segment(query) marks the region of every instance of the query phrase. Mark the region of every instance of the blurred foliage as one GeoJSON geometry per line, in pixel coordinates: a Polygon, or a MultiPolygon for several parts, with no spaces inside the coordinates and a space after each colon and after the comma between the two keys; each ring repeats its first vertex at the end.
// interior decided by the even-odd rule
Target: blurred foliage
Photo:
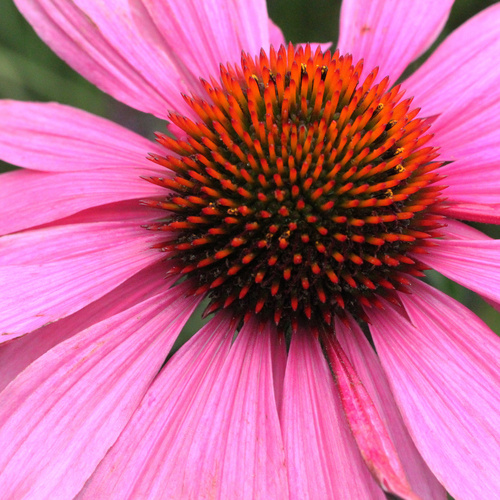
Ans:
{"type": "MultiPolygon", "coordinates": [[[[104,94],[71,69],[44,45],[16,9],[11,0],[0,0],[0,98],[24,100],[55,101],[71,105],[114,120],[151,138],[153,130],[165,128],[157,120],[132,110],[104,94]]],[[[341,1],[332,0],[268,0],[270,17],[282,28],[286,38],[294,42],[317,41],[336,41],[338,37],[338,21],[341,1]]],[[[476,312],[494,329],[500,333],[500,315],[473,293],[432,271],[427,278],[431,283],[462,302],[476,312]]],[[[443,38],[477,12],[495,3],[491,0],[456,0],[448,22],[439,39],[430,50],[411,66],[410,71],[414,70],[443,38]]],[[[476,226],[494,237],[500,238],[500,228],[481,225],[476,226]]],[[[192,321],[190,329],[196,329],[202,321],[198,314],[192,321]]],[[[0,164],[0,170],[10,170],[12,166],[0,164]]]]}

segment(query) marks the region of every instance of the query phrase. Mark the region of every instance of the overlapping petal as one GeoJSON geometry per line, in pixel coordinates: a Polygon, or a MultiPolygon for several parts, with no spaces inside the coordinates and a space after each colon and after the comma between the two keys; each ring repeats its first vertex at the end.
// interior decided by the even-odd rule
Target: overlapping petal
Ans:
{"type": "Polygon", "coordinates": [[[500,220],[499,216],[500,210],[500,203],[479,203],[473,202],[469,203],[459,202],[453,202],[451,203],[445,203],[436,208],[436,212],[441,213],[446,216],[471,221],[493,224],[498,224],[500,220]]]}
{"type": "Polygon", "coordinates": [[[219,63],[239,61],[241,49],[257,54],[262,47],[268,50],[271,30],[276,42],[276,31],[270,26],[265,0],[260,0],[249,3],[233,0],[199,2],[174,0],[158,2],[112,0],[104,2],[90,2],[83,0],[17,0],[16,5],[41,37],[59,56],[90,81],[117,99],[137,109],[166,119],[170,108],[189,117],[193,113],[182,97],[180,92],[203,91],[198,79],[218,74],[219,63]]]}
{"type": "Polygon", "coordinates": [[[447,19],[454,0],[441,0],[437,2],[433,0],[343,0],[342,4],[338,47],[342,53],[351,53],[355,60],[364,59],[364,75],[379,66],[378,81],[388,75],[394,84],[409,64],[429,48],[441,31],[447,19]]]}
{"type": "Polygon", "coordinates": [[[219,498],[287,498],[287,486],[277,411],[273,388],[273,354],[285,347],[276,343],[276,337],[268,328],[259,333],[253,324],[245,326],[230,348],[234,327],[230,317],[223,314],[213,320],[196,334],[168,364],[146,396],[144,401],[129,425],[89,482],[81,496],[85,498],[116,496],[122,498],[135,498],[146,495],[168,498],[200,498],[205,496],[219,498]]]}
{"type": "MultiPolygon", "coordinates": [[[[45,236],[52,236],[50,243],[42,245],[42,250],[50,253],[51,244],[55,249],[55,254],[58,255],[58,245],[68,249],[68,257],[38,262],[35,257],[31,263],[28,255],[27,262],[0,266],[0,291],[2,307],[2,316],[0,320],[1,339],[5,341],[60,319],[78,310],[101,297],[145,267],[164,258],[160,252],[150,249],[152,239],[157,237],[139,226],[130,226],[117,231],[120,240],[111,232],[104,229],[101,224],[99,231],[95,228],[100,238],[99,243],[90,248],[85,243],[84,230],[80,242],[81,249],[71,240],[67,241],[65,232],[56,227],[35,231],[26,235],[26,239],[35,242],[45,236]]],[[[32,248],[28,251],[36,253],[36,248],[32,248]]]]}
{"type": "Polygon", "coordinates": [[[290,498],[296,500],[325,498],[346,499],[356,498],[371,499],[384,499],[385,495],[371,476],[358,450],[344,416],[338,393],[326,360],[321,349],[319,341],[307,332],[301,332],[292,338],[286,369],[281,417],[289,475],[290,491],[290,498]]]}
{"type": "Polygon", "coordinates": [[[117,99],[137,109],[165,118],[169,107],[190,113],[179,92],[187,87],[185,81],[187,77],[176,65],[169,56],[147,38],[141,36],[132,18],[132,13],[127,1],[113,0],[105,2],[95,2],[55,0],[17,0],[16,5],[41,38],[64,60],[87,79],[117,99]]]}
{"type": "Polygon", "coordinates": [[[14,165],[36,170],[60,172],[87,171],[99,168],[115,168],[119,169],[140,168],[153,169],[154,165],[146,159],[148,153],[161,152],[160,148],[154,143],[112,122],[77,109],[55,103],[41,103],[0,100],[0,158],[14,165]]]}
{"type": "Polygon", "coordinates": [[[481,240],[459,239],[451,239],[435,240],[435,245],[428,248],[426,254],[418,254],[417,258],[425,264],[458,283],[493,301],[500,302],[500,240],[486,239],[482,238],[481,240]]]}
{"type": "Polygon", "coordinates": [[[384,491],[403,500],[418,500],[409,483],[397,452],[387,430],[386,426],[366,389],[357,374],[335,337],[325,336],[324,346],[334,374],[345,416],[359,450],[368,468],[377,482],[384,491]]]}
{"type": "MultiPolygon", "coordinates": [[[[440,231],[443,235],[444,238],[455,240],[471,241],[482,240],[493,240],[491,238],[482,232],[464,223],[451,219],[446,219],[446,227],[441,228],[440,231]]],[[[478,290],[478,292],[485,301],[494,308],[500,311],[500,300],[491,298],[491,296],[485,296],[478,290]]]]}
{"type": "Polygon", "coordinates": [[[348,328],[340,319],[335,322],[336,337],[351,361],[352,365],[370,396],[382,419],[395,446],[413,491],[423,499],[429,499],[442,500],[446,498],[446,492],[429,469],[416,448],[408,432],[397,407],[384,371],[376,354],[358,324],[351,320],[348,328]]]}
{"type": "Polygon", "coordinates": [[[0,186],[0,197],[3,203],[2,209],[3,215],[0,221],[0,235],[36,226],[64,218],[83,210],[125,200],[139,200],[147,198],[165,196],[165,189],[154,185],[140,178],[141,175],[153,174],[143,169],[98,169],[90,175],[85,172],[49,173],[26,170],[13,171],[2,175],[0,186]]]}
{"type": "MultiPolygon", "coordinates": [[[[181,468],[199,422],[211,388],[220,372],[229,351],[234,330],[231,318],[224,315],[219,315],[202,328],[195,336],[182,347],[168,363],[151,386],[127,427],[89,480],[79,498],[119,497],[125,499],[164,491],[165,469],[170,470],[176,466],[181,468]]],[[[181,471],[179,479],[183,479],[181,471]]]]}
{"type": "Polygon", "coordinates": [[[441,149],[441,159],[453,162],[441,169],[440,173],[447,176],[446,182],[449,186],[445,193],[450,207],[442,213],[455,217],[481,221],[498,223],[500,210],[500,170],[497,165],[500,152],[500,118],[497,110],[500,99],[500,88],[498,84],[500,69],[494,62],[500,51],[500,4],[497,3],[477,15],[453,32],[437,49],[423,66],[403,84],[409,95],[414,96],[414,104],[422,108],[421,115],[435,117],[431,131],[436,135],[434,141],[441,149]]]}
{"type": "Polygon", "coordinates": [[[0,478],[0,488],[4,497],[72,498],[81,488],[129,420],[159,369],[182,326],[197,302],[194,298],[187,299],[181,298],[179,292],[171,290],[139,304],[109,319],[95,325],[57,346],[40,358],[12,382],[1,394],[0,413],[2,451],[0,465],[3,472],[0,478]]]}
{"type": "MultiPolygon", "coordinates": [[[[442,42],[425,63],[403,83],[409,95],[414,96],[414,103],[421,108],[422,116],[437,116],[432,129],[440,141],[445,139],[458,145],[470,142],[454,132],[469,127],[470,119],[474,120],[474,124],[480,125],[481,120],[478,115],[487,112],[487,104],[500,97],[500,90],[497,85],[499,70],[493,62],[500,48],[498,34],[500,27],[500,6],[498,3],[482,11],[458,28],[442,42]]],[[[474,138],[491,129],[491,121],[486,121],[478,131],[471,127],[469,131],[474,138]]],[[[487,115],[491,119],[494,113],[492,112],[487,115]]]]}
{"type": "Polygon", "coordinates": [[[38,358],[58,344],[95,324],[100,322],[168,289],[173,280],[166,280],[164,276],[164,264],[160,262],[140,271],[100,299],[89,304],[78,311],[58,321],[42,327],[12,341],[1,343],[0,348],[0,391],[23,370],[38,358]]]}
{"type": "MultiPolygon", "coordinates": [[[[261,0],[245,3],[240,0],[208,0],[203,2],[174,0],[167,1],[159,0],[135,0],[135,18],[138,25],[144,27],[140,32],[148,31],[151,37],[151,23],[155,26],[156,40],[165,52],[173,57],[178,67],[188,68],[192,74],[206,79],[218,75],[220,64],[239,62],[242,49],[253,54],[259,54],[261,47],[268,51],[269,43],[269,20],[265,1],[261,0]]],[[[197,87],[191,86],[192,91],[197,87]]]]}
{"type": "Polygon", "coordinates": [[[49,227],[3,236],[0,240],[0,266],[11,265],[26,265],[41,264],[86,256],[90,259],[99,257],[100,252],[115,248],[120,240],[130,242],[142,239],[144,249],[158,238],[157,234],[146,231],[136,219],[131,221],[97,222],[85,224],[70,224],[59,226],[49,227]]]}
{"type": "Polygon", "coordinates": [[[487,235],[480,231],[470,226],[469,225],[453,219],[446,219],[445,224],[447,225],[439,230],[443,235],[443,237],[451,239],[475,240],[479,240],[483,239],[486,240],[491,239],[487,235]]]}
{"type": "Polygon", "coordinates": [[[499,338],[469,310],[444,294],[420,282],[413,281],[414,294],[400,296],[412,323],[388,305],[385,311],[372,310],[368,313],[372,321],[371,330],[379,356],[406,424],[418,449],[434,473],[456,499],[482,498],[494,498],[500,489],[498,472],[500,465],[498,429],[500,425],[500,397],[498,399],[500,346],[499,338]]]}
{"type": "Polygon", "coordinates": [[[439,207],[440,213],[454,217],[481,222],[498,223],[500,219],[499,211],[500,203],[500,175],[498,167],[498,158],[500,154],[500,119],[497,114],[492,111],[500,100],[500,93],[497,99],[486,106],[487,112],[479,111],[478,116],[461,130],[457,130],[454,144],[449,143],[445,140],[440,144],[442,148],[441,158],[453,162],[439,169],[441,174],[446,176],[444,183],[448,186],[443,194],[447,199],[443,207],[439,207]],[[482,133],[478,128],[487,121],[491,123],[490,127],[482,133]],[[459,141],[456,137],[467,137],[467,141],[459,141]],[[495,116],[495,121],[488,114],[495,116]]]}

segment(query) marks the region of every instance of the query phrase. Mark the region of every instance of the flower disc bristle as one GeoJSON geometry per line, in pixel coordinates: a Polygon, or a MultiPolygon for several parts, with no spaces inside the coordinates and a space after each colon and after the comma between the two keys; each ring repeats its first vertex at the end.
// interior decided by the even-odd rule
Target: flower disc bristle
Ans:
{"type": "Polygon", "coordinates": [[[166,219],[149,228],[170,233],[162,248],[169,253],[173,271],[193,279],[197,293],[207,294],[211,301],[208,311],[231,307],[244,317],[254,313],[266,320],[270,318],[283,328],[294,327],[300,321],[331,324],[335,315],[347,310],[361,316],[361,305],[378,304],[377,295],[389,297],[393,289],[404,289],[407,274],[420,276],[423,266],[407,255],[421,252],[428,238],[435,237],[440,217],[431,213],[443,187],[436,186],[437,152],[426,145],[432,135],[426,134],[429,126],[410,105],[412,99],[404,99],[399,85],[390,89],[387,77],[375,84],[376,69],[360,84],[362,64],[352,65],[352,57],[290,46],[253,58],[243,54],[241,67],[221,67],[221,82],[203,82],[209,100],[194,96],[185,98],[199,118],[198,122],[173,114],[170,120],[187,134],[182,140],[159,134],[158,141],[175,154],[151,158],[171,171],[165,177],[148,179],[170,190],[164,201],[148,201],[148,205],[167,210],[166,219]]]}

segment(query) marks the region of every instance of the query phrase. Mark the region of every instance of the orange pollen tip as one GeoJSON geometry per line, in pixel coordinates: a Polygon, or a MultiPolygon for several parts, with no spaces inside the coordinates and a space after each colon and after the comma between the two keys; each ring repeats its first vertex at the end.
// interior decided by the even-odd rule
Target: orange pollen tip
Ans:
{"type": "Polygon", "coordinates": [[[205,94],[183,97],[192,111],[189,119],[173,113],[169,118],[183,133],[183,140],[157,133],[157,140],[166,153],[150,155],[149,160],[166,170],[165,174],[144,179],[166,190],[164,197],[143,201],[144,205],[164,212],[162,217],[144,227],[163,236],[154,247],[165,253],[168,272],[193,284],[193,294],[205,294],[209,302],[205,315],[227,307],[243,322],[254,316],[277,324],[280,329],[294,332],[302,322],[311,325],[310,331],[333,327],[335,317],[347,322],[347,312],[361,322],[367,320],[363,307],[383,307],[380,297],[398,304],[394,290],[405,291],[413,276],[421,276],[424,267],[416,257],[431,245],[444,221],[436,208],[443,202],[441,166],[428,121],[404,94],[401,86],[391,87],[388,78],[377,78],[377,69],[363,71],[363,63],[346,54],[326,52],[307,45],[296,48],[289,45],[255,55],[243,53],[240,65],[221,65],[219,77],[201,81],[205,94]]]}

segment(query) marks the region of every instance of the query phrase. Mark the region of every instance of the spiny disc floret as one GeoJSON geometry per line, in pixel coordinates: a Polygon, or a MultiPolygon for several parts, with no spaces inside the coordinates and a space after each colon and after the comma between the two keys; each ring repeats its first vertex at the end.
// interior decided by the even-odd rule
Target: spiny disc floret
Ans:
{"type": "Polygon", "coordinates": [[[162,247],[168,254],[174,272],[192,279],[198,293],[207,294],[211,300],[208,312],[230,306],[243,315],[258,314],[288,328],[303,320],[331,324],[335,315],[347,310],[359,315],[362,305],[378,304],[377,295],[390,296],[391,290],[405,288],[405,274],[420,275],[423,268],[414,258],[438,227],[439,217],[430,213],[442,188],[434,185],[440,164],[433,161],[438,155],[432,147],[424,147],[431,135],[424,135],[429,126],[410,109],[411,99],[403,100],[399,85],[390,89],[387,77],[375,85],[376,69],[360,84],[362,64],[352,65],[352,57],[290,46],[253,58],[244,53],[240,67],[222,66],[220,82],[202,82],[209,98],[184,97],[200,120],[171,115],[171,121],[186,133],[186,139],[175,139],[159,134],[157,140],[176,155],[155,156],[151,159],[169,169],[170,175],[148,179],[170,190],[164,201],[147,202],[168,212],[166,219],[149,227],[170,233],[162,247]]]}

